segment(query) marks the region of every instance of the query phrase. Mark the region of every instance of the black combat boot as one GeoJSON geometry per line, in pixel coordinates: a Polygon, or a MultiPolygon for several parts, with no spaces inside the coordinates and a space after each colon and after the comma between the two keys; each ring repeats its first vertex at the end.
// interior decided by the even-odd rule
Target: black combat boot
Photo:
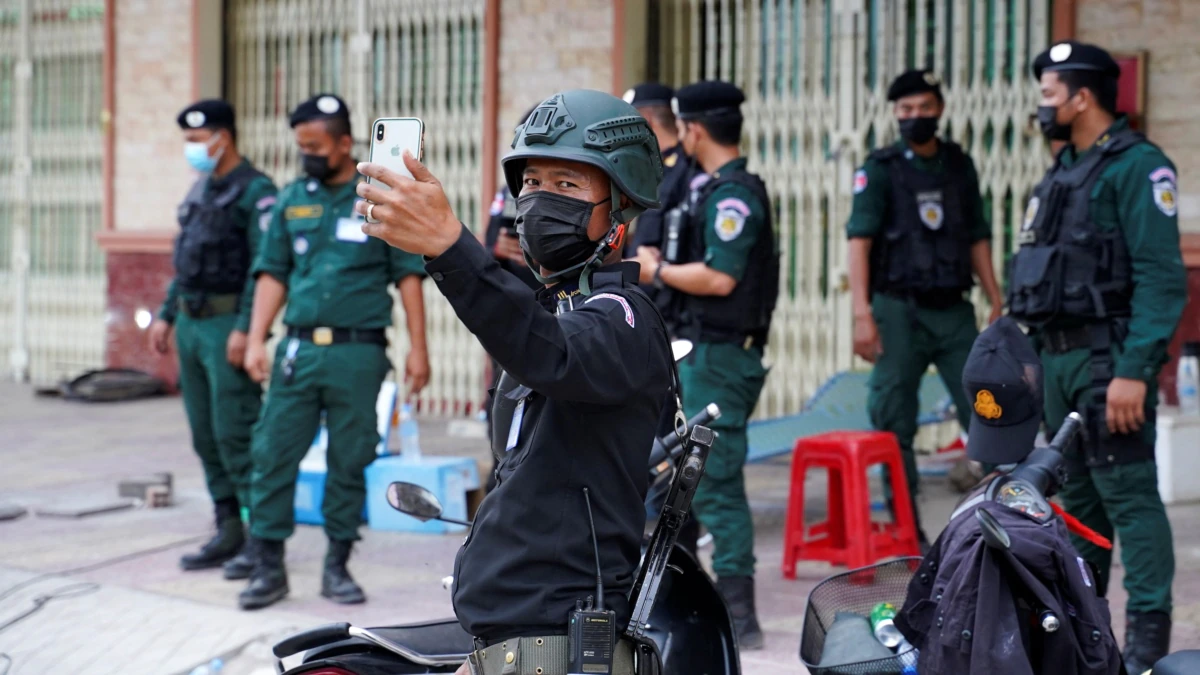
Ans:
{"type": "Polygon", "coordinates": [[[729,609],[737,635],[739,648],[743,650],[755,650],[763,648],[763,635],[757,620],[755,605],[754,578],[748,577],[725,577],[717,579],[717,587],[729,609]]]}
{"type": "Polygon", "coordinates": [[[218,567],[235,556],[243,547],[245,540],[245,532],[240,516],[240,508],[235,498],[216,502],[215,508],[217,532],[213,538],[202,546],[198,552],[181,556],[180,563],[182,569],[190,571],[218,567]]]}
{"type": "Polygon", "coordinates": [[[1127,611],[1125,641],[1123,657],[1127,672],[1131,675],[1141,675],[1152,668],[1158,660],[1166,656],[1169,650],[1171,628],[1172,624],[1169,614],[1162,612],[1139,612],[1127,611]]]}
{"type": "Polygon", "coordinates": [[[241,580],[248,579],[252,574],[255,562],[253,547],[254,539],[248,539],[240,552],[233,558],[224,563],[223,568],[223,578],[227,580],[241,580]]]}
{"type": "Polygon", "coordinates": [[[350,575],[346,567],[353,543],[352,541],[330,540],[325,559],[322,583],[321,595],[339,604],[357,604],[365,602],[366,598],[362,590],[350,575]]]}
{"type": "Polygon", "coordinates": [[[266,607],[286,597],[289,591],[286,569],[284,563],[284,542],[253,538],[254,566],[248,586],[239,594],[239,604],[242,609],[248,610],[266,607]]]}

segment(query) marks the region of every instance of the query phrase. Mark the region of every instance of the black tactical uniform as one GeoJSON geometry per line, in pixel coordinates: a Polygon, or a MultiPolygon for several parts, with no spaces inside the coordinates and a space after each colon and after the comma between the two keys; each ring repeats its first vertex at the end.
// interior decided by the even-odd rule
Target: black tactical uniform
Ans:
{"type": "MultiPolygon", "coordinates": [[[[629,105],[601,91],[573,90],[547,98],[518,130],[513,150],[503,162],[509,188],[520,193],[528,158],[597,166],[610,178],[612,204],[629,204],[611,214],[608,235],[598,242],[586,232],[595,205],[554,191],[558,184],[530,189],[518,199],[518,227],[526,257],[535,265],[532,251],[575,251],[545,264],[559,271],[538,278],[552,285],[534,297],[520,281],[505,272],[465,229],[457,243],[425,267],[462,321],[503,368],[493,416],[493,451],[500,459],[497,487],[482,502],[472,529],[455,562],[454,608],[464,628],[487,646],[520,636],[540,638],[520,641],[515,663],[528,663],[544,646],[565,645],[569,611],[595,591],[596,566],[583,488],[589,488],[607,607],[615,610],[618,630],[630,619],[629,597],[644,527],[649,454],[657,419],[671,383],[671,356],[665,328],[652,303],[636,289],[637,265],[626,263],[597,268],[621,242],[626,224],[644,208],[655,206],[662,161],[650,129],[629,105]],[[587,143],[597,127],[612,131],[621,144],[587,143]]],[[[630,644],[620,642],[613,675],[631,674],[630,644]]],[[[471,657],[496,656],[482,650],[471,657]]],[[[506,652],[519,645],[509,640],[506,652]]]]}

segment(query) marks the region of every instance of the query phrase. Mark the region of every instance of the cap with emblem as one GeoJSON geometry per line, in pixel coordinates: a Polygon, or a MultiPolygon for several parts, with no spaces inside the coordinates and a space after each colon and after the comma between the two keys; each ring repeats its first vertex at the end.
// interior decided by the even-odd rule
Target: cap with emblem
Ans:
{"type": "Polygon", "coordinates": [[[991,464],[1009,464],[1021,461],[1031,452],[1043,417],[1043,366],[1030,341],[1011,317],[1002,317],[981,333],[975,341],[963,371],[962,384],[972,412],[968,435],[967,454],[972,459],[991,464]]]}
{"type": "Polygon", "coordinates": [[[671,87],[657,83],[642,83],[626,91],[622,99],[636,108],[651,106],[669,106],[675,93],[671,87]]]}
{"type": "Polygon", "coordinates": [[[300,124],[314,120],[333,119],[343,119],[349,122],[349,111],[344,101],[336,95],[330,94],[319,94],[297,105],[290,117],[289,124],[293,128],[300,124]]]}
{"type": "Polygon", "coordinates": [[[1067,41],[1054,44],[1035,58],[1032,67],[1033,76],[1039,80],[1043,72],[1068,71],[1094,71],[1115,79],[1120,77],[1120,67],[1106,50],[1098,46],[1074,41],[1067,41]]]}
{"type": "Polygon", "coordinates": [[[887,91],[887,100],[891,103],[903,97],[927,92],[935,94],[939,101],[943,100],[941,88],[941,79],[931,70],[921,69],[906,71],[894,79],[887,91]]]}
{"type": "Polygon", "coordinates": [[[736,85],[721,81],[702,81],[682,87],[676,92],[672,102],[673,111],[679,119],[690,120],[730,113],[740,113],[740,106],[745,100],[745,95],[736,85]]]}
{"type": "Polygon", "coordinates": [[[177,122],[180,128],[185,130],[192,129],[223,129],[233,131],[236,127],[234,110],[228,102],[220,99],[204,99],[196,102],[183,109],[177,117],[177,122]]]}

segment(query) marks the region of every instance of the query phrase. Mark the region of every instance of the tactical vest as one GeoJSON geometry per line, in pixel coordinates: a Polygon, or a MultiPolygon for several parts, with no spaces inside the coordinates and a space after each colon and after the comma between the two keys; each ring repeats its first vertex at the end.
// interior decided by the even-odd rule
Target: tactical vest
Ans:
{"type": "Polygon", "coordinates": [[[890,176],[891,191],[882,231],[875,237],[871,250],[871,279],[872,291],[914,296],[965,291],[972,286],[969,196],[974,187],[968,182],[969,166],[967,158],[958,144],[941,140],[944,170],[941,174],[917,169],[904,158],[906,150],[895,146],[875,151],[870,157],[885,165],[890,176]]]}
{"type": "Polygon", "coordinates": [[[727,297],[684,295],[680,323],[683,336],[706,342],[741,342],[752,336],[756,345],[765,346],[778,295],[780,274],[779,252],[776,243],[771,199],[765,185],[758,176],[744,171],[731,171],[705,183],[699,190],[690,212],[685,234],[687,239],[683,262],[699,262],[705,259],[705,232],[714,225],[706,222],[706,201],[720,186],[732,183],[748,188],[764,210],[765,226],[760,228],[749,254],[749,260],[743,277],[727,297]]]}
{"type": "Polygon", "coordinates": [[[238,219],[234,206],[249,184],[262,173],[247,164],[236,169],[221,181],[217,190],[209,191],[209,177],[202,178],[195,183],[178,210],[178,219],[181,230],[176,242],[173,260],[177,282],[184,291],[220,294],[238,293],[243,290],[252,261],[245,223],[238,219]]]}
{"type": "Polygon", "coordinates": [[[1130,147],[1147,141],[1142,134],[1126,129],[1100,140],[1095,147],[1069,168],[1062,165],[1061,153],[1030,199],[1018,240],[1021,246],[1011,262],[1008,299],[1011,316],[1024,323],[1038,327],[1059,316],[1099,320],[1129,316],[1132,291],[1131,260],[1122,233],[1117,229],[1107,232],[1100,230],[1093,221],[1090,209],[1091,195],[1095,184],[1105,169],[1130,147]]]}

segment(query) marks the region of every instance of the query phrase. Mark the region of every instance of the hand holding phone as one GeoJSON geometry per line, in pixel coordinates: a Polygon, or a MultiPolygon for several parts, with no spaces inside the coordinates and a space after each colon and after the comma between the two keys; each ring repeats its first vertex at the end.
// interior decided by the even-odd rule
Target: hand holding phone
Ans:
{"type": "MultiPolygon", "coordinates": [[[[382,165],[391,171],[409,178],[413,177],[402,159],[406,150],[419,160],[422,158],[422,143],[424,128],[422,119],[410,117],[408,118],[379,118],[373,124],[369,156],[370,163],[382,165]]],[[[374,178],[367,178],[370,184],[386,189],[391,188],[374,178]]]]}

